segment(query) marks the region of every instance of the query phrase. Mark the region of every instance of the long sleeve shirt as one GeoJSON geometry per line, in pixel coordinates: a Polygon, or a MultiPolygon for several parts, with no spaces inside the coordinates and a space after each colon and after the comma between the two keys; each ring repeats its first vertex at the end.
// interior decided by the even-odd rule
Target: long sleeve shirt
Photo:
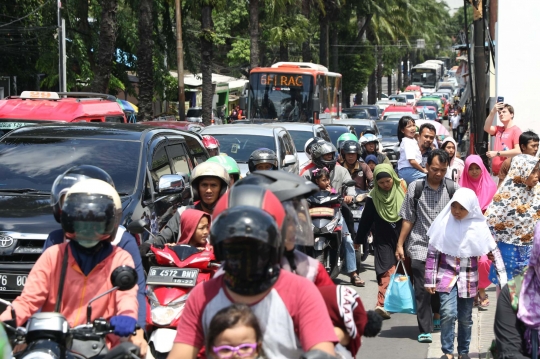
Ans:
{"type": "MultiPolygon", "coordinates": [[[[477,295],[478,287],[478,257],[462,258],[457,258],[440,252],[429,244],[426,262],[425,277],[425,287],[436,288],[436,291],[449,293],[457,283],[458,289],[458,298],[473,298],[477,295]]],[[[496,268],[501,286],[506,285],[507,279],[504,263],[500,252],[497,247],[492,253],[494,257],[494,264],[496,268]]]]}

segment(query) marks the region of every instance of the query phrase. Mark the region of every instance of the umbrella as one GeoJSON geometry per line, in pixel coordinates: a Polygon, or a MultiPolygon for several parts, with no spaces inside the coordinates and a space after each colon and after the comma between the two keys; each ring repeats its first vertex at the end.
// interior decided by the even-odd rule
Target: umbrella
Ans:
{"type": "Polygon", "coordinates": [[[117,99],[117,101],[122,109],[123,111],[127,111],[135,113],[139,112],[138,111],[138,107],[131,103],[127,101],[123,100],[117,99]]]}
{"type": "Polygon", "coordinates": [[[440,123],[436,121],[432,120],[415,120],[415,123],[419,128],[422,124],[427,123],[431,124],[435,127],[436,131],[436,135],[439,135],[450,136],[450,134],[446,127],[440,123]]]}

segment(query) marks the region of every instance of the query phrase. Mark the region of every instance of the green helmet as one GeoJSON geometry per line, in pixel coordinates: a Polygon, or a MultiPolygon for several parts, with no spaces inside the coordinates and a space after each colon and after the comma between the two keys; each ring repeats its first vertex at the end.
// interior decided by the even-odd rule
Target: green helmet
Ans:
{"type": "Polygon", "coordinates": [[[226,155],[220,155],[209,158],[206,162],[218,163],[220,164],[227,170],[228,174],[233,176],[235,182],[239,180],[240,178],[240,170],[238,165],[235,160],[231,157],[226,155]]]}
{"type": "Polygon", "coordinates": [[[337,142],[337,146],[338,152],[340,149],[342,144],[346,141],[353,141],[357,142],[358,140],[358,138],[353,134],[348,132],[343,134],[338,138],[337,142]]]}

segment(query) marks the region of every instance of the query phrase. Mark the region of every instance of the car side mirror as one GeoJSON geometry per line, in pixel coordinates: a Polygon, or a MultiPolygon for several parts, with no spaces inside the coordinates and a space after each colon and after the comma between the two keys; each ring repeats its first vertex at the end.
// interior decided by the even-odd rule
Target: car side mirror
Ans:
{"type": "Polygon", "coordinates": [[[185,190],[186,186],[186,181],[183,174],[176,174],[172,175],[164,175],[159,178],[158,189],[157,193],[161,195],[176,194],[181,193],[185,190]]]}
{"type": "Polygon", "coordinates": [[[296,162],[296,157],[293,155],[286,155],[283,162],[283,167],[288,167],[286,166],[294,165],[296,162]]]}

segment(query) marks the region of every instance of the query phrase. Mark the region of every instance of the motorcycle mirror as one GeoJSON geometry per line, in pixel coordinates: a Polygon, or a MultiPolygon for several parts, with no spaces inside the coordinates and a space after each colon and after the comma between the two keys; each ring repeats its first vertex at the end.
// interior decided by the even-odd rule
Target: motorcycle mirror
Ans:
{"type": "Polygon", "coordinates": [[[91,323],[92,309],[92,303],[97,300],[106,295],[117,290],[124,291],[128,290],[132,288],[137,284],[138,278],[137,274],[134,268],[125,265],[116,268],[112,273],[110,279],[113,287],[105,292],[91,299],[88,304],[87,309],[87,323],[90,324],[91,323]]]}
{"type": "Polygon", "coordinates": [[[149,225],[148,221],[147,221],[143,219],[139,219],[131,222],[126,226],[127,231],[133,234],[139,234],[145,232],[146,227],[149,225]]]}

